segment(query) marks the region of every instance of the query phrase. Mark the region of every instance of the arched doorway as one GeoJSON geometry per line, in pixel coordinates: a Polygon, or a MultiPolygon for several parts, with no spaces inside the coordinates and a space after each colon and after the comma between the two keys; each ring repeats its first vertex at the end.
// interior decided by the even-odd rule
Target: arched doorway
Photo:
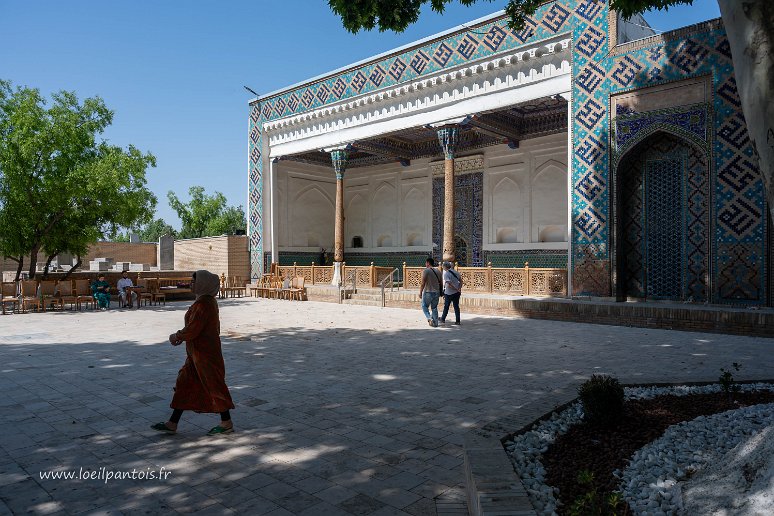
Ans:
{"type": "Polygon", "coordinates": [[[626,153],[619,162],[616,175],[616,286],[618,299],[637,298],[641,299],[703,302],[709,298],[709,210],[710,202],[707,152],[692,142],[667,132],[659,131],[649,136],[626,153]]]}

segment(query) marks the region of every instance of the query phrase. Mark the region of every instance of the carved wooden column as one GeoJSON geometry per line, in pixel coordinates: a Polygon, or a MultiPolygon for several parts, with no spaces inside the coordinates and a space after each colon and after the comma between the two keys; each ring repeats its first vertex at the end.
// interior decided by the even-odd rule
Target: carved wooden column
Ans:
{"type": "Polygon", "coordinates": [[[453,263],[455,260],[455,231],[454,208],[455,204],[454,187],[455,183],[454,166],[455,149],[458,141],[459,127],[455,125],[449,125],[441,128],[437,131],[439,142],[444,153],[444,209],[443,232],[443,250],[442,259],[453,263]]]}
{"type": "Polygon", "coordinates": [[[341,272],[341,268],[344,257],[344,202],[343,179],[348,157],[348,151],[344,149],[331,150],[331,158],[333,167],[336,174],[336,192],[335,215],[334,250],[334,271],[332,285],[339,285],[342,279],[341,272]]]}

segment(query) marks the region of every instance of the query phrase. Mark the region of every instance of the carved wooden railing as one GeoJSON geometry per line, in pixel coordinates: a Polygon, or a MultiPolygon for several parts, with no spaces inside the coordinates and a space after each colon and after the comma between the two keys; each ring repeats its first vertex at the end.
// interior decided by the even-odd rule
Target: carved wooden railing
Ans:
{"type": "MultiPolygon", "coordinates": [[[[463,292],[474,292],[513,295],[536,296],[567,296],[567,270],[558,268],[532,268],[526,263],[524,268],[494,268],[490,264],[486,267],[460,267],[456,268],[463,281],[463,292]]],[[[403,269],[403,289],[418,290],[421,283],[422,272],[425,267],[407,267],[404,262],[403,269]]]]}
{"type": "MultiPolygon", "coordinates": [[[[281,265],[277,267],[279,276],[286,278],[301,276],[305,278],[307,284],[316,285],[321,285],[325,284],[330,285],[333,279],[334,266],[320,266],[313,263],[310,265],[298,265],[295,261],[292,266],[288,265],[281,265]]],[[[377,287],[384,278],[390,275],[393,269],[389,267],[383,267],[375,266],[372,261],[371,266],[347,266],[345,262],[342,266],[342,278],[353,278],[357,287],[377,287]]],[[[349,284],[351,280],[346,281],[349,284]]]]}

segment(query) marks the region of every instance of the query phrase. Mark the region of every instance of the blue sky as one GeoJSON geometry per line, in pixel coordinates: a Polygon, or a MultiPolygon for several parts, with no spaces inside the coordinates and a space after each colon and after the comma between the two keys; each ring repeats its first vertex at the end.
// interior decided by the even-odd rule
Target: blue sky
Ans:
{"type": "MultiPolygon", "coordinates": [[[[442,16],[427,10],[416,24],[401,34],[372,32],[353,35],[345,31],[324,0],[231,0],[222,2],[198,0],[133,1],[77,0],[0,0],[0,78],[40,89],[46,95],[62,89],[73,90],[82,98],[99,94],[115,112],[114,122],[104,136],[116,145],[133,145],[158,157],[158,167],[149,170],[148,185],[159,198],[157,214],[178,228],[180,223],[165,199],[169,189],[186,198],[189,186],[202,185],[209,192],[224,192],[231,205],[246,204],[247,102],[252,96],[243,89],[244,84],[263,94],[346,65],[500,10],[505,0],[481,1],[469,8],[453,3],[442,16]]],[[[668,30],[720,16],[716,0],[696,0],[693,5],[645,15],[653,28],[668,30]]]]}

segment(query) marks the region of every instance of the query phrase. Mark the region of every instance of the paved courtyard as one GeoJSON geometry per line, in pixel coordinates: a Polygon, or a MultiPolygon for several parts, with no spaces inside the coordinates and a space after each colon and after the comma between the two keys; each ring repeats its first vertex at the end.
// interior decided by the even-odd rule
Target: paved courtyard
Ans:
{"type": "Polygon", "coordinates": [[[516,411],[527,402],[572,390],[593,372],[613,373],[625,381],[717,380],[719,369],[738,361],[743,367],[737,378],[774,378],[773,339],[464,315],[462,327],[429,328],[419,311],[259,299],[222,301],[221,316],[228,384],[237,407],[233,412],[236,433],[212,438],[203,434],[218,421],[217,415],[184,414],[177,436],[159,435],[148,427],[168,417],[172,388],[185,351],[166,342],[167,335],[180,327],[187,302],[136,311],[10,315],[0,317],[0,513],[86,514],[157,513],[359,515],[411,515],[462,514],[462,441],[467,430],[516,411]],[[42,478],[54,471],[99,478],[42,478]],[[133,472],[163,478],[103,478],[133,472]]]}

